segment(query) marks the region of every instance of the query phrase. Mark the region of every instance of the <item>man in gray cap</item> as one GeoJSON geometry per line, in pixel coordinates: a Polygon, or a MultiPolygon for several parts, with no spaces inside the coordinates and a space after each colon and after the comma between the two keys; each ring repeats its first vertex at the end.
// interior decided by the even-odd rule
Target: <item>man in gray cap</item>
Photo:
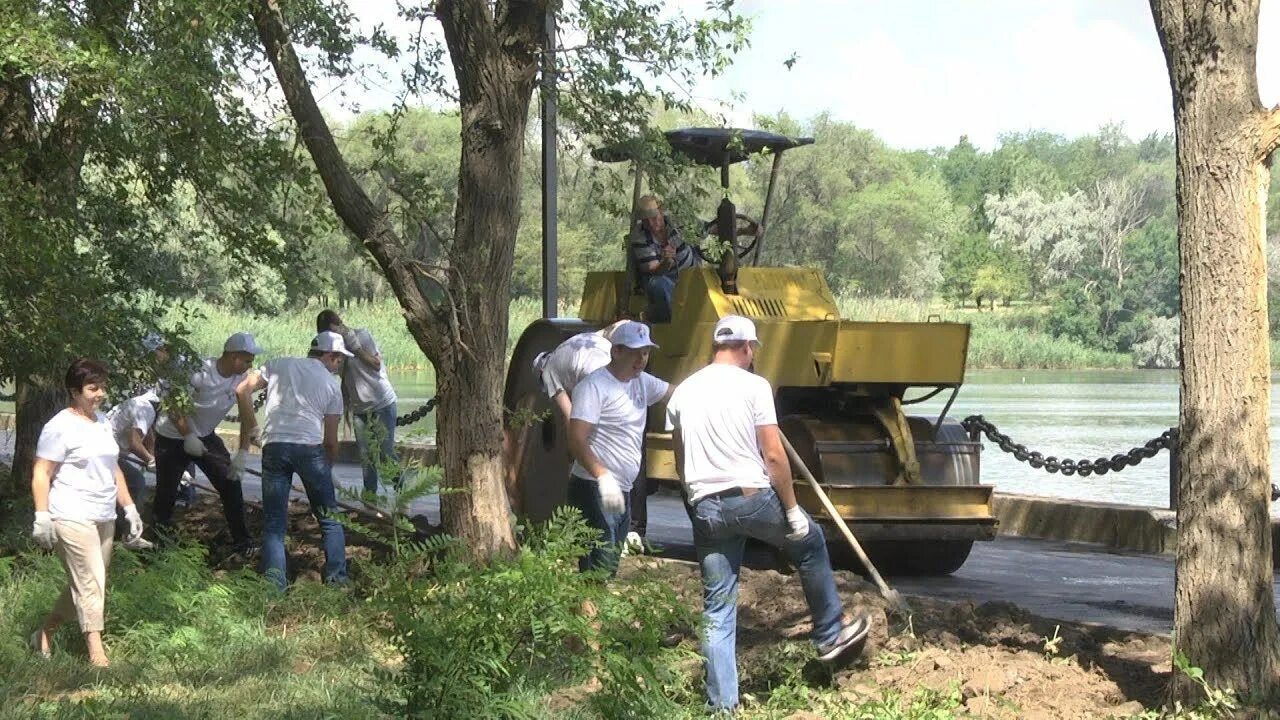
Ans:
{"type": "Polygon", "coordinates": [[[648,408],[668,398],[671,389],[668,383],[645,372],[651,349],[658,347],[652,342],[648,326],[628,320],[617,327],[611,337],[611,359],[607,365],[587,375],[573,388],[569,438],[570,452],[574,459],[568,490],[569,502],[581,511],[588,524],[600,531],[605,547],[595,549],[580,561],[580,569],[605,569],[611,574],[616,573],[619,550],[629,528],[630,502],[629,492],[643,462],[642,451],[648,408]]]}
{"type": "Polygon", "coordinates": [[[263,352],[250,333],[240,332],[229,336],[219,357],[205,359],[189,378],[190,412],[185,414],[163,414],[156,423],[156,493],[153,507],[154,527],[158,535],[172,535],[174,505],[182,472],[193,462],[201,469],[220,496],[236,552],[251,554],[256,549],[246,528],[240,474],[247,459],[252,430],[256,424],[251,413],[240,413],[240,447],[234,459],[215,431],[237,400],[237,393],[248,383],[248,373],[256,356],[263,352]]]}

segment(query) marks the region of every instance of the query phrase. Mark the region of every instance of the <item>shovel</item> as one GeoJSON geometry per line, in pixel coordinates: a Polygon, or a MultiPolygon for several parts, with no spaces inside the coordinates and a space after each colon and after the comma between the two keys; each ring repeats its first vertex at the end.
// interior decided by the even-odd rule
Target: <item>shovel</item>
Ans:
{"type": "Polygon", "coordinates": [[[884,599],[888,602],[892,609],[903,617],[909,617],[912,613],[911,608],[897,591],[889,587],[863,550],[860,544],[823,489],[802,460],[785,434],[780,432],[779,435],[791,461],[799,470],[804,480],[811,486],[822,503],[826,511],[840,530],[864,566],[869,572],[884,599]]]}

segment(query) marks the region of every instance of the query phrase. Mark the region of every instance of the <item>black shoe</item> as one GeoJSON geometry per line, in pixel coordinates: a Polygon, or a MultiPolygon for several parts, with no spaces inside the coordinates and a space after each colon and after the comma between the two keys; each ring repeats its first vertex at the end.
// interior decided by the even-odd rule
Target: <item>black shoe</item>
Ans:
{"type": "Polygon", "coordinates": [[[251,540],[244,540],[234,543],[231,552],[232,555],[240,555],[243,559],[248,560],[257,556],[260,551],[260,546],[251,540]]]}
{"type": "Polygon", "coordinates": [[[861,652],[871,627],[870,618],[863,614],[851,622],[844,625],[836,639],[818,647],[819,659],[824,662],[834,662],[846,656],[856,655],[861,652]]]}

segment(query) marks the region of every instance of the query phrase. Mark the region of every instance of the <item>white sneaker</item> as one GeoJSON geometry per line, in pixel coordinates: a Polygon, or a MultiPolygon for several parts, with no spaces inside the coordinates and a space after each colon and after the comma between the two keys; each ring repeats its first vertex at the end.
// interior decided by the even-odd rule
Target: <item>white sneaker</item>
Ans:
{"type": "Polygon", "coordinates": [[[637,554],[644,554],[644,547],[643,540],[638,533],[633,531],[628,533],[623,544],[622,555],[637,554]]]}
{"type": "Polygon", "coordinates": [[[149,550],[154,548],[154,544],[144,538],[140,537],[132,540],[126,540],[121,544],[125,547],[131,550],[149,550]]]}

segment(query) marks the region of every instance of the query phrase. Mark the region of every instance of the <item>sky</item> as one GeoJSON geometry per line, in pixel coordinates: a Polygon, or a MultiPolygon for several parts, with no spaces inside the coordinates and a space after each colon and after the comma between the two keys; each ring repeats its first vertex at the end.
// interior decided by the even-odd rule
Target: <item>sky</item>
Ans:
{"type": "MultiPolygon", "coordinates": [[[[1002,133],[1044,130],[1072,137],[1092,132],[1107,123],[1119,123],[1133,139],[1173,130],[1169,80],[1147,0],[739,0],[737,8],[754,19],[751,46],[736,57],[733,67],[722,77],[705,80],[691,90],[696,104],[709,111],[724,111],[732,124],[749,127],[752,114],[784,111],[802,120],[824,112],[872,131],[891,146],[910,149],[953,145],[962,135],[983,149],[995,148],[1002,133]],[[796,61],[789,70],[783,62],[795,54],[796,61]]],[[[1261,100],[1270,107],[1280,102],[1280,0],[1261,0],[1258,69],[1261,100]]],[[[366,0],[352,5],[356,15],[367,24],[379,21],[395,24],[394,0],[366,0]]],[[[365,109],[384,105],[389,94],[375,85],[368,89],[345,88],[365,109]]],[[[671,0],[672,11],[698,14],[705,0],[671,0]]],[[[322,104],[340,116],[339,93],[332,93],[322,104]]]]}

